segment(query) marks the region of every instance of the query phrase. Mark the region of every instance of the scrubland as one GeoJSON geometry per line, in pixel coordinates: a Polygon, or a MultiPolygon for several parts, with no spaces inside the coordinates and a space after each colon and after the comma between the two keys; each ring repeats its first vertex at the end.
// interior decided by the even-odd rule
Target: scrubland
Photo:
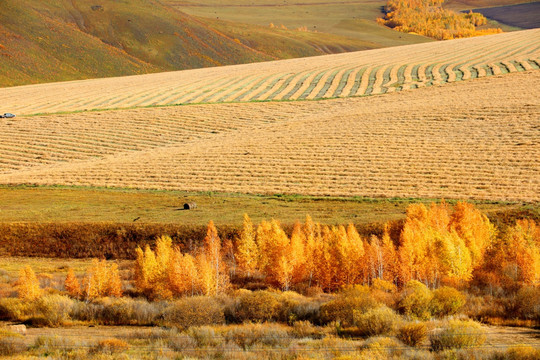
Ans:
{"type": "Polygon", "coordinates": [[[132,262],[96,261],[82,263],[55,274],[35,273],[30,266],[20,267],[18,277],[11,267],[2,267],[0,350],[2,355],[104,358],[110,357],[161,358],[193,357],[198,358],[367,358],[396,358],[446,359],[461,358],[494,359],[532,359],[538,357],[538,331],[532,328],[539,322],[538,255],[540,228],[533,220],[521,220],[497,228],[471,204],[459,203],[452,207],[444,203],[428,205],[411,204],[401,231],[394,234],[388,227],[382,235],[360,236],[354,226],[330,226],[313,222],[309,217],[286,234],[276,220],[254,224],[245,215],[242,229],[233,242],[221,239],[213,223],[209,224],[205,238],[190,246],[173,243],[168,236],[160,236],[154,245],[136,251],[138,257],[132,262]],[[9,325],[14,321],[25,324],[28,329],[9,325]]]}

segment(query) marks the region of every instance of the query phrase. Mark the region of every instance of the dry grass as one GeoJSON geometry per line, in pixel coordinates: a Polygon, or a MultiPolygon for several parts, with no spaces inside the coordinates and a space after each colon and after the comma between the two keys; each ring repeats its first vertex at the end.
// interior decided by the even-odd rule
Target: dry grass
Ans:
{"type": "Polygon", "coordinates": [[[0,124],[1,171],[0,182],[8,184],[26,183],[79,185],[255,193],[288,193],[343,196],[432,197],[540,201],[539,135],[537,129],[540,110],[536,95],[540,90],[540,72],[528,72],[375,97],[312,102],[207,105],[21,118],[0,124]]]}
{"type": "Polygon", "coordinates": [[[535,29],[472,39],[462,39],[450,42],[434,42],[403,47],[271,62],[136,76],[17,87],[0,90],[0,103],[8,110],[17,114],[29,114],[113,108],[121,108],[194,103],[217,103],[224,102],[287,99],[291,100],[357,96],[392,92],[397,90],[421,87],[508,72],[538,69],[539,54],[538,39],[540,30],[535,29]]]}
{"type": "Polygon", "coordinates": [[[338,55],[153,75],[0,89],[0,104],[17,113],[68,111],[97,108],[167,105],[182,103],[321,98],[390,93],[379,97],[338,99],[322,102],[240,103],[90,112],[16,118],[0,122],[0,184],[76,185],[132,188],[270,194],[280,193],[325,196],[347,196],[481,199],[534,202],[540,200],[539,134],[537,130],[540,111],[536,94],[540,92],[539,63],[538,29],[499,35],[338,55]],[[506,76],[486,77],[503,73],[530,70],[506,76]],[[399,90],[417,87],[422,89],[395,93],[399,90]],[[484,79],[460,82],[475,77],[484,79]],[[448,85],[423,88],[443,83],[448,85]]]}

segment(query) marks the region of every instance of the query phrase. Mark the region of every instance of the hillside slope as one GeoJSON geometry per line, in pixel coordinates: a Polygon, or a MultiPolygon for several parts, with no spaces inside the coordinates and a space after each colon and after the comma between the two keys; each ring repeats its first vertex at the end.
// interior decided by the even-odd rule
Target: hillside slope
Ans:
{"type": "Polygon", "coordinates": [[[0,87],[34,83],[117,76],[253,62],[339,52],[378,48],[382,44],[334,35],[285,30],[197,18],[167,6],[156,0],[101,0],[94,3],[83,0],[58,0],[52,1],[30,0],[3,0],[0,5],[0,87]]]}
{"type": "Polygon", "coordinates": [[[540,28],[497,35],[347,53],[295,59],[135,76],[27,86],[0,89],[0,103],[5,111],[21,114],[49,113],[95,109],[121,108],[202,103],[238,102],[280,100],[307,100],[323,98],[360,96],[385,93],[513,72],[540,68],[540,28]]]}

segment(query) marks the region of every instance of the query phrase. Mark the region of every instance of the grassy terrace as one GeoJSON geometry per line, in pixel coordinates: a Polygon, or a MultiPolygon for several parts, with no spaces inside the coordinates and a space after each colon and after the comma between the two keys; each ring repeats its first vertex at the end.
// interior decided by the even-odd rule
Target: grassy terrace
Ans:
{"type": "MultiPolygon", "coordinates": [[[[138,218],[137,222],[148,223],[179,223],[185,225],[205,225],[210,220],[214,220],[216,224],[241,225],[243,213],[248,213],[256,223],[264,219],[277,218],[286,224],[298,220],[302,221],[308,213],[316,221],[332,224],[352,222],[358,224],[382,222],[404,218],[406,207],[413,202],[432,202],[436,199],[416,199],[326,198],[289,195],[257,195],[214,193],[194,193],[178,191],[154,191],[148,190],[66,187],[19,187],[0,187],[0,222],[113,222],[126,223],[138,218]],[[198,206],[196,210],[187,211],[181,210],[185,202],[195,202],[198,206]]],[[[493,202],[475,202],[478,208],[490,216],[498,212],[531,211],[538,214],[540,210],[539,204],[493,202]]]]}

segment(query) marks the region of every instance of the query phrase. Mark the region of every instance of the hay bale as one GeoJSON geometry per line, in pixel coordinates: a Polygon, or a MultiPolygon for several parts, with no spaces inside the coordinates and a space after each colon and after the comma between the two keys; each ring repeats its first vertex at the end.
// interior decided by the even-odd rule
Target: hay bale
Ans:
{"type": "Polygon", "coordinates": [[[184,210],[193,210],[193,209],[197,208],[197,204],[195,203],[185,203],[184,206],[184,210]]]}

